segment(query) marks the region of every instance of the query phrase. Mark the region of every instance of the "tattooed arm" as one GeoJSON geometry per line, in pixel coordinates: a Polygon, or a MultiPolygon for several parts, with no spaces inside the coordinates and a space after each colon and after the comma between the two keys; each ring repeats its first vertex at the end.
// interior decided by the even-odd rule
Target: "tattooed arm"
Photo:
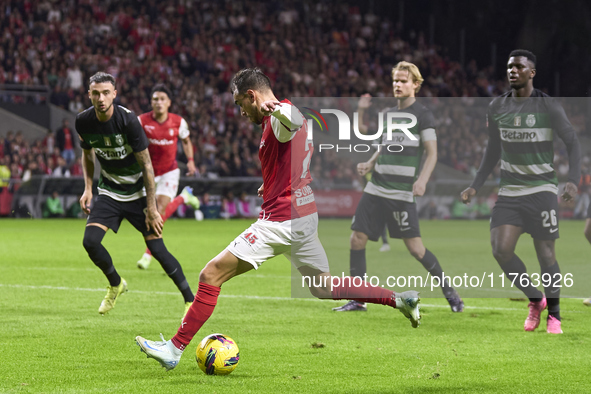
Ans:
{"type": "Polygon", "coordinates": [[[157,209],[155,194],[156,190],[154,171],[148,149],[145,149],[139,152],[134,152],[134,156],[142,169],[144,185],[146,190],[147,207],[146,218],[146,224],[149,230],[151,227],[159,239],[162,235],[163,221],[157,209]]]}

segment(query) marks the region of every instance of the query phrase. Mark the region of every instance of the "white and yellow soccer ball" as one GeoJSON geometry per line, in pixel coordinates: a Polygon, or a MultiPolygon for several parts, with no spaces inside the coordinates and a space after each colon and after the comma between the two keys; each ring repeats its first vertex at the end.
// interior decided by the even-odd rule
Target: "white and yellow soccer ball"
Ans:
{"type": "Polygon", "coordinates": [[[200,343],[196,351],[196,360],[199,367],[203,372],[209,375],[226,375],[232,372],[236,367],[239,361],[239,349],[235,341],[229,337],[222,334],[211,334],[204,338],[200,343]]]}

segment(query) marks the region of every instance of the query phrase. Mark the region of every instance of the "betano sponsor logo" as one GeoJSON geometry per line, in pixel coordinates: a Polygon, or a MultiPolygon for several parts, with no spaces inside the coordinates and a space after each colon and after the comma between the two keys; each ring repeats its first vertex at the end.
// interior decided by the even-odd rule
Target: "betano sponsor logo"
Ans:
{"type": "Polygon", "coordinates": [[[165,139],[159,140],[150,138],[148,139],[150,143],[151,144],[165,146],[174,144],[174,141],[165,139]]]}
{"type": "Polygon", "coordinates": [[[349,117],[345,112],[335,109],[320,109],[320,113],[311,108],[303,107],[311,112],[305,112],[305,115],[309,116],[313,119],[306,119],[308,128],[308,140],[313,140],[314,123],[319,126],[321,132],[330,132],[325,118],[320,114],[331,114],[337,116],[338,126],[338,137],[340,141],[351,141],[351,123],[353,124],[353,131],[356,138],[365,141],[375,141],[381,138],[385,131],[387,144],[350,144],[346,145],[336,144],[319,144],[319,152],[335,149],[337,152],[341,150],[352,152],[369,152],[372,146],[376,147],[380,152],[383,146],[387,151],[395,153],[400,152],[405,148],[400,143],[404,142],[407,138],[413,141],[417,141],[419,139],[409,130],[417,124],[417,117],[413,114],[400,112],[386,113],[386,127],[384,127],[384,112],[378,113],[378,130],[373,134],[364,134],[359,131],[359,119],[358,112],[354,112],[353,117],[353,122],[351,122],[349,117]],[[392,135],[395,130],[401,131],[404,135],[394,136],[392,135]]]}
{"type": "Polygon", "coordinates": [[[537,135],[537,133],[532,131],[532,132],[523,131],[507,130],[502,130],[501,133],[501,138],[504,140],[532,140],[536,139],[537,135]]]}
{"type": "Polygon", "coordinates": [[[103,158],[107,159],[120,158],[124,158],[130,153],[125,146],[116,148],[113,149],[105,150],[98,148],[94,148],[97,155],[103,158]]]}

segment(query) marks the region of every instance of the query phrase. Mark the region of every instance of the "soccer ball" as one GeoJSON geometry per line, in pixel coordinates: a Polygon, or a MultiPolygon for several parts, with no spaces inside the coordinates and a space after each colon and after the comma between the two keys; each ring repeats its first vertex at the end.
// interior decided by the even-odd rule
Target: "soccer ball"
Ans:
{"type": "Polygon", "coordinates": [[[234,340],[222,334],[211,334],[203,339],[200,343],[196,351],[196,360],[198,365],[203,372],[209,375],[226,375],[232,372],[236,367],[239,361],[239,350],[234,340]]]}

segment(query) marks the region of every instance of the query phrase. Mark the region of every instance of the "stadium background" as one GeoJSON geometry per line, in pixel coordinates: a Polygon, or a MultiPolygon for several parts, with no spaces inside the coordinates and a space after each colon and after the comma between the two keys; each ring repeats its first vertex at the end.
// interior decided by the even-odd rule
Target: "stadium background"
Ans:
{"type": "MultiPolygon", "coordinates": [[[[166,82],[173,90],[172,112],[180,114],[188,120],[199,174],[194,178],[184,178],[182,184],[192,184],[201,198],[207,191],[215,204],[223,204],[221,211],[236,211],[226,204],[240,205],[238,198],[245,190],[252,215],[259,201],[254,196],[261,171],[258,156],[259,129],[240,117],[227,86],[232,75],[242,67],[259,66],[271,77],[277,97],[355,97],[367,92],[375,96],[391,96],[390,68],[402,59],[417,63],[425,79],[420,96],[447,97],[493,97],[508,90],[504,66],[508,52],[515,48],[529,48],[539,57],[535,86],[554,96],[588,97],[591,84],[589,76],[591,37],[589,4],[576,0],[558,8],[553,2],[522,1],[517,4],[493,2],[367,1],[278,2],[178,1],[163,3],[152,1],[45,1],[2,1],[2,18],[0,22],[0,138],[4,142],[0,154],[1,179],[0,216],[40,217],[45,199],[56,189],[66,210],[73,207],[82,188],[79,148],[76,161],[64,163],[56,137],[66,118],[72,130],[75,114],[91,105],[86,93],[88,77],[100,69],[114,74],[118,81],[118,102],[139,114],[149,110],[149,91],[156,82],[166,82]],[[59,179],[68,170],[71,179],[59,179]]],[[[444,218],[475,215],[459,211],[453,214],[454,199],[478,169],[487,135],[450,115],[452,127],[439,127],[439,161],[426,197],[419,200],[420,208],[434,204],[440,207],[437,212],[422,217],[444,218]]],[[[335,155],[316,155],[312,170],[317,189],[358,190],[363,184],[351,167],[335,155]]],[[[589,182],[589,118],[585,108],[569,115],[581,139],[584,155],[580,206],[563,206],[562,217],[581,216],[588,202],[587,189],[589,182]]],[[[568,169],[564,149],[558,140],[555,162],[561,180],[568,169]]],[[[484,193],[494,202],[494,172],[484,193]]],[[[340,212],[329,211],[327,215],[348,216],[354,206],[340,212]]],[[[178,158],[181,165],[187,161],[180,148],[178,158]]],[[[334,196],[326,194],[327,202],[334,202],[334,196]]]]}

